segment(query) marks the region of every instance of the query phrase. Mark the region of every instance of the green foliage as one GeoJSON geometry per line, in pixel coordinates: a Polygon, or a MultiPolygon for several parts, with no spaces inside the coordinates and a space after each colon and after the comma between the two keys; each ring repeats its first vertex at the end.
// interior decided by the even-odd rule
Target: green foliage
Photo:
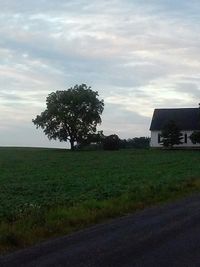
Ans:
{"type": "Polygon", "coordinates": [[[169,152],[145,150],[122,150],[110,153],[103,151],[80,152],[72,153],[69,151],[53,149],[2,149],[0,151],[0,165],[1,169],[0,176],[0,218],[8,218],[9,221],[23,213],[27,214],[33,211],[45,208],[64,204],[70,206],[91,199],[101,200],[118,196],[127,192],[134,192],[145,185],[157,183],[162,181],[164,186],[166,181],[174,182],[178,179],[197,176],[200,170],[200,166],[196,163],[200,160],[198,152],[188,151],[177,151],[169,152]]]}
{"type": "Polygon", "coordinates": [[[60,149],[32,149],[0,148],[0,203],[0,251],[17,247],[23,247],[44,239],[50,237],[61,235],[108,218],[115,217],[158,202],[199,191],[200,187],[199,175],[200,171],[200,154],[196,151],[179,151],[131,150],[109,151],[72,152],[60,149]]]}
{"type": "Polygon", "coordinates": [[[87,138],[88,135],[96,132],[96,127],[98,123],[101,123],[101,119],[100,115],[102,114],[104,107],[103,100],[98,100],[98,92],[92,91],[90,86],[89,88],[84,84],[80,85],[75,85],[74,87],[64,91],[59,91],[53,92],[47,96],[46,103],[47,107],[45,111],[44,111],[34,119],[32,120],[35,125],[42,128],[49,139],[57,139],[61,141],[70,141],[72,151],[74,148],[74,142],[80,143],[87,138]]]}
{"type": "Polygon", "coordinates": [[[161,133],[162,143],[164,147],[169,148],[173,148],[174,145],[178,145],[183,143],[182,142],[183,135],[180,131],[180,130],[177,125],[176,125],[174,121],[170,121],[166,124],[165,124],[163,128],[161,133]]]}
{"type": "Polygon", "coordinates": [[[88,147],[92,147],[93,146],[100,149],[101,147],[102,149],[102,144],[105,137],[103,133],[103,131],[99,131],[96,133],[89,133],[86,138],[81,140],[81,142],[76,145],[76,149],[83,149],[88,147]]]}
{"type": "Polygon", "coordinates": [[[120,145],[120,141],[119,137],[115,134],[107,136],[103,139],[103,149],[106,150],[119,150],[120,145]]]}
{"type": "Polygon", "coordinates": [[[200,131],[195,131],[191,134],[190,138],[193,144],[200,144],[200,131]]]}

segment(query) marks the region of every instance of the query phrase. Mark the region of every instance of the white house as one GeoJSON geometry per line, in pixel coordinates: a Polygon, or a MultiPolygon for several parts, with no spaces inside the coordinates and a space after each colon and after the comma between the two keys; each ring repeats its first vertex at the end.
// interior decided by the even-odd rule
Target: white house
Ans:
{"type": "Polygon", "coordinates": [[[193,131],[200,130],[200,108],[178,108],[174,109],[155,109],[154,112],[152,119],[150,128],[151,134],[151,140],[150,144],[152,148],[153,147],[157,148],[162,147],[161,140],[161,132],[165,124],[172,120],[174,121],[181,131],[183,135],[183,139],[182,140],[183,144],[178,145],[177,147],[199,147],[199,145],[197,144],[193,144],[189,138],[193,131]]]}

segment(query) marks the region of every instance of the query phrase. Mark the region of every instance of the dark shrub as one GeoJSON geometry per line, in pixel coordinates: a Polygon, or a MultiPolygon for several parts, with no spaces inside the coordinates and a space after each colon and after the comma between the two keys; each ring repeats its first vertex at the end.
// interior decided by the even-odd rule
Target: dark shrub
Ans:
{"type": "Polygon", "coordinates": [[[103,149],[106,150],[119,150],[120,142],[120,141],[119,137],[115,134],[108,136],[104,138],[103,143],[103,149]]]}
{"type": "Polygon", "coordinates": [[[193,144],[200,144],[200,131],[195,131],[191,134],[190,139],[191,140],[193,144]]]}
{"type": "Polygon", "coordinates": [[[178,145],[184,143],[182,142],[183,136],[179,128],[173,120],[172,120],[165,124],[162,130],[161,135],[162,140],[161,141],[162,145],[166,148],[170,148],[172,149],[174,145],[178,145]]]}

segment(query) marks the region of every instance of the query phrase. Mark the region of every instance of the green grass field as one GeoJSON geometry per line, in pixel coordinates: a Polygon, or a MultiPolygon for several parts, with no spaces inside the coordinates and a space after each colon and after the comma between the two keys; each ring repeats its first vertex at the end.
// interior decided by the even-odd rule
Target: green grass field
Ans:
{"type": "Polygon", "coordinates": [[[154,204],[175,199],[199,191],[200,187],[200,151],[171,151],[149,150],[124,150],[112,152],[107,151],[73,152],[55,149],[7,148],[0,148],[0,251],[3,252],[21,247],[27,246],[50,237],[62,235],[101,221],[123,215],[154,204]]]}

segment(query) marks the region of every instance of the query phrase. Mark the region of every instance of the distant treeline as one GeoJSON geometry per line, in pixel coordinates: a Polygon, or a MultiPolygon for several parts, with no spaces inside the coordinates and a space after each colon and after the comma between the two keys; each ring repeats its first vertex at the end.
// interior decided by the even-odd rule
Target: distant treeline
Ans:
{"type": "Polygon", "coordinates": [[[130,149],[133,148],[149,148],[150,144],[150,138],[148,137],[133,137],[135,138],[124,139],[120,139],[120,148],[130,149]]]}
{"type": "Polygon", "coordinates": [[[76,146],[76,149],[84,150],[91,149],[100,149],[109,150],[130,149],[142,149],[149,148],[150,144],[150,138],[148,137],[137,137],[125,139],[121,139],[117,136],[119,135],[114,134],[107,136],[103,135],[103,131],[100,131],[96,134],[90,135],[80,143],[76,146]]]}

